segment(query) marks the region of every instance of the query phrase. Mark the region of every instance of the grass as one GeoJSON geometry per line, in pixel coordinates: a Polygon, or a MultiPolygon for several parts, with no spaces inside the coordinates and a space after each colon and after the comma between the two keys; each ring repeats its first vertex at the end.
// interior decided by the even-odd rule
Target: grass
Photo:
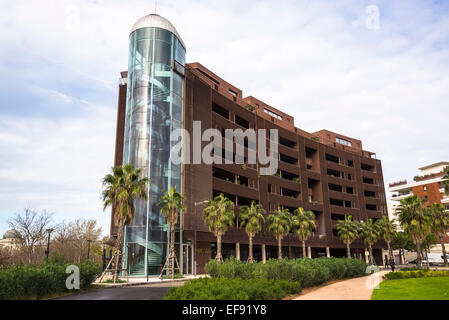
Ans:
{"type": "Polygon", "coordinates": [[[404,279],[383,281],[380,285],[380,289],[374,290],[372,297],[372,300],[449,300],[449,277],[433,277],[431,278],[422,278],[404,279]]]}
{"type": "MultiPolygon", "coordinates": [[[[176,279],[180,279],[185,278],[182,274],[178,273],[176,273],[174,278],[176,279]]],[[[163,276],[162,279],[172,279],[172,276],[163,276]]]]}
{"type": "MultiPolygon", "coordinates": [[[[104,283],[111,284],[115,283],[113,281],[113,279],[108,279],[101,282],[104,283]]],[[[125,280],[119,279],[118,278],[116,283],[127,283],[127,281],[125,280]]]]}

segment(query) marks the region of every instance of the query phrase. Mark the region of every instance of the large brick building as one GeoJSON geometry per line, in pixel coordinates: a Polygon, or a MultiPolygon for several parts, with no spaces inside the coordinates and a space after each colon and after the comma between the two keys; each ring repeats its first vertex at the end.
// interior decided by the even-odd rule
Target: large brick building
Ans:
{"type": "MultiPolygon", "coordinates": [[[[184,273],[203,272],[204,264],[215,255],[215,238],[203,222],[201,201],[223,193],[236,204],[236,215],[239,206],[248,204],[252,201],[259,203],[270,213],[280,205],[292,211],[299,207],[314,211],[319,227],[307,243],[309,256],[345,256],[345,246],[337,236],[335,224],[349,214],[357,220],[378,219],[387,213],[381,162],[374,153],[363,150],[362,141],[326,130],[309,133],[294,126],[294,117],[272,107],[253,97],[244,97],[242,91],[198,63],[185,64],[185,45],[173,25],[158,15],[149,15],[139,20],[133,28],[130,37],[130,64],[128,72],[122,72],[119,90],[115,165],[127,162],[144,169],[147,176],[151,178],[150,199],[145,203],[137,201],[135,222],[126,228],[126,260],[132,275],[159,274],[167,251],[167,227],[159,212],[157,201],[162,192],[173,185],[183,192],[186,207],[182,215],[176,241],[184,273]],[[190,161],[177,166],[170,162],[170,130],[183,127],[191,134],[194,121],[201,121],[201,129],[214,128],[223,133],[227,129],[277,129],[279,134],[278,159],[278,171],[273,175],[260,175],[259,164],[247,163],[248,147],[245,143],[243,164],[194,164],[190,161]]],[[[245,231],[233,226],[223,238],[223,257],[236,256],[243,260],[248,256],[248,238],[245,231]]],[[[254,238],[254,256],[259,260],[276,257],[277,240],[263,231],[254,238]]],[[[283,255],[293,257],[301,257],[300,244],[295,234],[290,234],[283,241],[283,255]]],[[[362,257],[365,251],[362,242],[356,241],[352,246],[352,255],[362,257]]],[[[381,244],[374,246],[374,254],[378,263],[382,261],[381,244]]],[[[234,140],[231,156],[236,152],[234,140]]],[[[116,233],[112,222],[111,233],[116,233]]],[[[202,142],[203,147],[209,142],[202,142]]]]}

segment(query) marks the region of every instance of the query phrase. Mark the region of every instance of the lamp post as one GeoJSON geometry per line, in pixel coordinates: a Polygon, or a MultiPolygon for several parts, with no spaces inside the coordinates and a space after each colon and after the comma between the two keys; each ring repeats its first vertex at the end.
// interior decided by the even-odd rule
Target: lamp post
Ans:
{"type": "Polygon", "coordinates": [[[195,209],[194,228],[194,247],[193,251],[194,251],[193,257],[194,275],[195,277],[197,274],[197,260],[196,256],[197,246],[197,226],[196,222],[197,210],[196,211],[197,206],[201,205],[206,203],[206,201],[201,201],[199,202],[195,202],[194,205],[195,209]]]}
{"type": "Polygon", "coordinates": [[[45,231],[48,233],[47,248],[45,252],[47,260],[48,260],[50,252],[50,241],[51,233],[55,230],[51,228],[50,228],[45,231]]]}
{"type": "Polygon", "coordinates": [[[92,241],[91,239],[87,239],[88,245],[87,259],[89,260],[90,258],[90,246],[92,241]]]}

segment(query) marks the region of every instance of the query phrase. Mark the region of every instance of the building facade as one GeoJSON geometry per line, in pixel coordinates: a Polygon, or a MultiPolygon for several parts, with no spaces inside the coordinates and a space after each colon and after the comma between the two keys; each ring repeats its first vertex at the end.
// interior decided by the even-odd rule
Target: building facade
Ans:
{"type": "MultiPolygon", "coordinates": [[[[442,204],[449,211],[449,195],[446,195],[443,184],[443,177],[445,174],[444,169],[449,166],[449,162],[442,161],[437,163],[432,164],[419,168],[420,174],[414,177],[412,181],[404,180],[392,183],[389,184],[389,190],[392,194],[390,207],[392,208],[391,213],[392,218],[397,218],[394,211],[401,200],[412,195],[416,195],[424,199],[425,201],[424,205],[428,205],[434,203],[442,204]]],[[[438,244],[431,248],[431,252],[441,252],[441,245],[438,244]]],[[[449,244],[449,237],[445,237],[445,244],[449,244]]]]}
{"type": "MultiPolygon", "coordinates": [[[[145,175],[151,179],[148,201],[136,201],[136,217],[132,225],[126,228],[125,245],[125,262],[132,275],[158,275],[168,253],[168,226],[159,213],[157,202],[163,191],[175,186],[185,197],[185,209],[182,213],[176,235],[177,249],[183,273],[203,273],[205,264],[216,254],[216,240],[203,221],[203,202],[222,193],[236,204],[236,217],[239,206],[248,205],[253,201],[262,205],[269,214],[281,206],[292,212],[299,207],[314,211],[319,226],[307,244],[309,257],[330,256],[346,256],[345,246],[337,236],[336,223],[349,214],[356,220],[378,219],[387,213],[381,162],[374,153],[363,150],[362,141],[326,130],[309,133],[294,126],[294,117],[274,108],[251,96],[244,98],[242,90],[225,81],[199,63],[185,64],[185,45],[173,25],[159,15],[149,15],[139,20],[133,28],[130,37],[130,60],[128,72],[122,72],[119,88],[115,164],[129,163],[144,169],[145,175]],[[178,165],[174,165],[171,152],[170,131],[181,128],[191,134],[183,136],[183,145],[194,145],[194,123],[201,122],[201,133],[212,128],[221,133],[220,140],[226,145],[226,129],[278,130],[278,151],[275,155],[279,168],[273,175],[260,175],[260,164],[247,161],[253,146],[245,141],[243,147],[245,156],[237,160],[237,144],[234,140],[221,157],[231,160],[232,164],[215,164],[195,163],[196,149],[178,165]]],[[[248,257],[248,238],[244,230],[238,228],[238,218],[235,226],[229,229],[222,240],[224,258],[235,256],[243,260],[248,257]]],[[[254,238],[254,255],[257,260],[277,257],[277,241],[264,231],[254,238]]],[[[283,255],[290,257],[301,257],[301,244],[292,232],[283,241],[283,255]]],[[[364,257],[365,247],[359,240],[351,246],[353,256],[364,257]]],[[[378,263],[382,263],[382,243],[374,246],[374,254],[378,263]]],[[[117,233],[111,218],[111,234],[117,233]]],[[[200,151],[210,143],[202,141],[200,151]]]]}

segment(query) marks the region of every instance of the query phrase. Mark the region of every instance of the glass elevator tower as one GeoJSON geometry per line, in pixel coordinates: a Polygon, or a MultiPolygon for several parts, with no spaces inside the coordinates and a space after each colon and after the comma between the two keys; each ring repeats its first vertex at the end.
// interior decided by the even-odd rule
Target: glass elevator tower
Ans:
{"type": "MultiPolygon", "coordinates": [[[[176,187],[178,192],[182,192],[182,165],[173,165],[170,156],[170,131],[183,127],[184,77],[175,70],[183,69],[185,65],[185,45],[175,28],[167,19],[155,14],[150,14],[138,20],[133,26],[130,36],[127,96],[123,163],[130,163],[135,167],[143,169],[145,176],[151,179],[148,192],[149,196],[148,200],[135,200],[135,221],[125,229],[125,259],[130,275],[159,275],[168,253],[169,227],[164,217],[160,216],[159,197],[171,187],[176,187]]],[[[176,236],[177,248],[182,235],[179,229],[176,236]]]]}

